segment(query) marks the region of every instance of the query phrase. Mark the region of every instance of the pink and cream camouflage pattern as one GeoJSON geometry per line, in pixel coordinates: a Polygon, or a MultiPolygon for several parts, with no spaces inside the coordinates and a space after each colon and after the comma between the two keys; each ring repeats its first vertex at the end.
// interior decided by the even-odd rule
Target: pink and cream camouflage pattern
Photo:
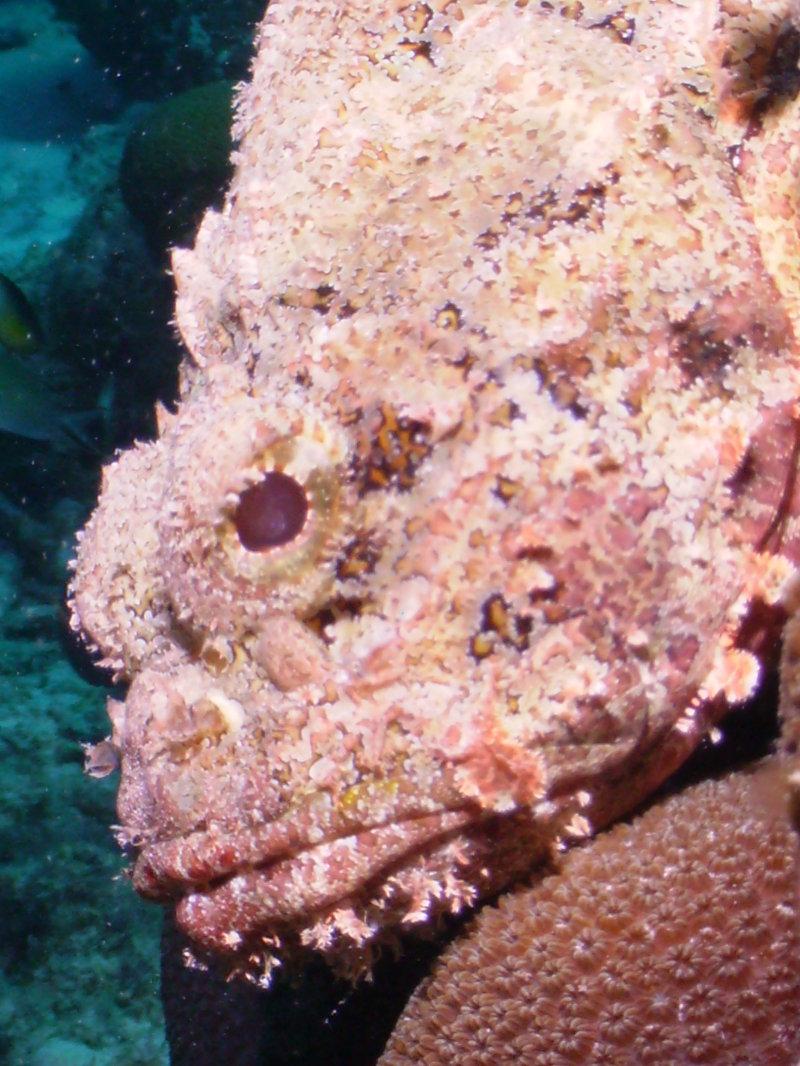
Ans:
{"type": "Polygon", "coordinates": [[[363,973],[377,944],[496,891],[562,845],[632,808],[687,756],[730,706],[755,691],[761,654],[775,642],[798,549],[795,494],[800,384],[798,186],[800,131],[794,3],[721,0],[557,3],[274,0],[259,31],[253,77],[238,97],[236,175],[222,213],[207,213],[193,249],[174,252],[178,324],[188,349],[177,412],[161,411],[159,440],[138,444],[106,467],[98,508],[81,536],[72,589],[73,621],[130,690],[108,706],[121,767],[119,839],[137,849],[132,882],[145,896],[176,901],[178,921],[202,949],[228,953],[232,968],[267,978],[276,961],[315,949],[342,972],[363,973]],[[241,506],[256,485],[261,508],[285,526],[284,538],[253,548],[241,506]],[[302,514],[272,494],[278,482],[303,499],[302,514]]]}

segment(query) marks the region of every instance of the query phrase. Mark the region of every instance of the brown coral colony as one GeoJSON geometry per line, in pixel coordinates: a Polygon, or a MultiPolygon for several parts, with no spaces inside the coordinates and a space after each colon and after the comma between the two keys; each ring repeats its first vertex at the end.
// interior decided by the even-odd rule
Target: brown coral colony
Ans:
{"type": "Polygon", "coordinates": [[[236,529],[242,546],[249,551],[263,551],[291,542],[303,530],[308,512],[308,502],[304,488],[290,476],[277,471],[268,471],[261,481],[247,489],[240,495],[234,518],[236,529]]]}

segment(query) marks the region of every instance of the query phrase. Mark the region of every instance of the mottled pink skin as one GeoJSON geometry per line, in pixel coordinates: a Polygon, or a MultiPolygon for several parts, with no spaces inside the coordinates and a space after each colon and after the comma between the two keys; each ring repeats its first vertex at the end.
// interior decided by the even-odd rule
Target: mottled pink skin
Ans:
{"type": "Polygon", "coordinates": [[[276,959],[314,948],[348,973],[367,969],[373,945],[499,889],[561,845],[631,808],[679,764],[730,705],[754,691],[763,654],[792,604],[784,598],[796,553],[798,190],[793,162],[800,119],[773,71],[794,12],[790,3],[680,5],[664,0],[614,6],[488,3],[273,2],[261,27],[252,79],[239,98],[237,170],[224,212],[207,214],[193,251],[176,251],[177,320],[188,349],[177,412],[161,412],[159,440],[135,446],[106,469],[98,508],[82,535],[72,589],[73,619],[130,687],[125,703],[111,703],[112,743],[121,755],[120,838],[138,849],[132,881],[148,897],[177,900],[178,921],[202,947],[229,953],[235,967],[268,974],[276,959]],[[240,498],[273,470],[301,485],[309,505],[305,524],[287,543],[252,551],[239,537],[240,498]]]}

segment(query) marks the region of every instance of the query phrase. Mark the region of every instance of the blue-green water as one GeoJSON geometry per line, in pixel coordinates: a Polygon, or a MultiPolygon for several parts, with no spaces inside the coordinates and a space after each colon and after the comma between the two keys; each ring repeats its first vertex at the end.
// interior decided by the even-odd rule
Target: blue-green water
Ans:
{"type": "MultiPolygon", "coordinates": [[[[122,874],[126,863],[113,838],[115,779],[95,781],[83,775],[81,741],[96,741],[108,733],[104,689],[80,677],[64,644],[64,589],[74,533],[86,518],[96,495],[99,467],[116,449],[152,432],[152,402],[173,395],[179,348],[169,324],[172,295],[157,220],[133,216],[121,195],[120,167],[127,139],[161,101],[201,84],[245,77],[251,49],[252,23],[261,14],[262,0],[138,3],[121,0],[0,0],[0,272],[23,292],[42,332],[37,344],[16,352],[0,345],[0,913],[0,1063],[16,1066],[157,1066],[168,1061],[159,991],[160,909],[138,900],[122,874]]],[[[217,191],[206,183],[196,207],[217,191]]],[[[168,239],[191,240],[190,230],[168,239]]],[[[0,302],[0,317],[15,310],[0,302]]]]}

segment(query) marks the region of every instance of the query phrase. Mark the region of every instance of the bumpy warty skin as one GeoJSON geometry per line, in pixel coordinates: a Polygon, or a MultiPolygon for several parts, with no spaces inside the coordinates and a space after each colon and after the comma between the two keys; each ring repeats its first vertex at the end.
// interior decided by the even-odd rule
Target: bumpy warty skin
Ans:
{"type": "Polygon", "coordinates": [[[223,212],[206,215],[193,250],[174,253],[178,324],[188,349],[177,412],[162,412],[159,440],[138,444],[106,467],[98,508],[81,537],[72,589],[73,621],[130,687],[124,703],[111,701],[112,741],[121,754],[120,839],[138,849],[132,881],[146,896],[177,900],[177,919],[201,947],[230,952],[233,966],[269,970],[275,958],[314,948],[351,973],[367,967],[372,944],[496,891],[557,846],[629,809],[673,770],[727,708],[754,690],[761,651],[782,619],[781,599],[797,553],[794,511],[797,280],[798,110],[793,79],[794,5],[784,2],[511,3],[273,2],[260,29],[252,80],[239,94],[235,177],[223,212]],[[242,498],[252,486],[274,486],[276,470],[302,489],[309,513],[285,543],[253,550],[243,545],[242,498]]]}

